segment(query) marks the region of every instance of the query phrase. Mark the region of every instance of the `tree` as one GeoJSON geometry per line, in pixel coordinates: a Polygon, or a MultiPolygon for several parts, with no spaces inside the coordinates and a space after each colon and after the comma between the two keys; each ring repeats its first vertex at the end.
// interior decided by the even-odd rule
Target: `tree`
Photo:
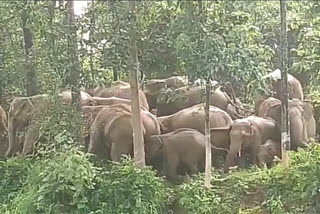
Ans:
{"type": "Polygon", "coordinates": [[[22,22],[23,34],[24,42],[25,56],[27,72],[26,73],[26,86],[27,96],[30,96],[38,94],[39,92],[37,81],[37,78],[35,69],[33,65],[32,49],[33,45],[33,35],[28,25],[30,9],[29,2],[25,2],[27,9],[22,11],[21,18],[22,22]]]}
{"type": "Polygon", "coordinates": [[[288,109],[288,53],[287,34],[287,30],[286,11],[287,13],[286,3],[284,0],[280,0],[281,25],[281,55],[280,59],[281,65],[281,100],[282,104],[281,113],[281,139],[282,157],[283,163],[285,167],[288,167],[289,163],[289,158],[286,150],[290,150],[290,129],[288,109]]]}
{"type": "Polygon", "coordinates": [[[68,43],[68,51],[70,55],[70,59],[71,64],[69,72],[70,72],[69,81],[70,86],[71,84],[72,100],[72,104],[76,106],[79,110],[80,106],[79,104],[80,96],[80,92],[78,88],[78,82],[80,74],[80,66],[78,56],[78,51],[75,21],[74,6],[74,0],[70,0],[67,4],[67,14],[69,26],[70,34],[69,32],[68,43]]]}
{"type": "Polygon", "coordinates": [[[133,134],[134,154],[134,158],[136,162],[139,167],[144,167],[145,165],[144,143],[142,129],[141,113],[139,97],[139,88],[138,75],[139,65],[137,53],[136,36],[136,28],[135,5],[135,1],[128,1],[129,19],[129,44],[130,66],[130,77],[131,97],[132,117],[131,121],[133,129],[133,134]]]}

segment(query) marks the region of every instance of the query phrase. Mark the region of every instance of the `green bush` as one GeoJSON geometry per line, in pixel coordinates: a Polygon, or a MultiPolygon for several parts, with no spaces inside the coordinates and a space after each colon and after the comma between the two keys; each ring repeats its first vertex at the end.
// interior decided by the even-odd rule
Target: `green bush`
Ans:
{"type": "MultiPolygon", "coordinates": [[[[133,162],[129,160],[125,160],[120,164],[113,164],[98,166],[89,161],[88,157],[76,149],[72,149],[58,154],[48,159],[39,160],[23,171],[23,176],[19,175],[12,179],[21,168],[10,167],[10,177],[1,182],[1,187],[2,202],[7,202],[0,205],[0,209],[1,213],[32,214],[62,214],[66,213],[83,214],[98,214],[135,213],[144,214],[151,213],[155,214],[165,213],[167,205],[170,201],[171,191],[165,186],[164,181],[156,176],[155,172],[148,169],[138,169],[133,162]]],[[[20,162],[15,162],[15,165],[23,166],[20,162]]]]}
{"type": "Polygon", "coordinates": [[[287,169],[279,165],[271,169],[252,169],[238,172],[228,175],[222,175],[213,171],[214,176],[211,183],[212,187],[209,189],[204,188],[204,182],[203,177],[196,177],[189,182],[183,184],[176,189],[179,200],[179,205],[187,209],[189,213],[205,214],[212,213],[261,213],[263,209],[269,210],[273,213],[279,214],[286,213],[320,213],[320,145],[315,145],[308,149],[290,153],[291,161],[291,166],[287,169]]]}

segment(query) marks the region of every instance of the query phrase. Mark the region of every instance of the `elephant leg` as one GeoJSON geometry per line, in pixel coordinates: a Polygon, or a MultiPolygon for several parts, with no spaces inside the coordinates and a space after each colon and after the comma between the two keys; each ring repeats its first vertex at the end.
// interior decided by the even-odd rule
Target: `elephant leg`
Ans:
{"type": "Polygon", "coordinates": [[[111,153],[111,160],[115,162],[120,162],[121,160],[121,155],[126,154],[130,154],[131,152],[132,146],[127,143],[129,142],[126,141],[122,142],[116,142],[118,143],[112,142],[111,153]]]}
{"type": "Polygon", "coordinates": [[[193,174],[197,174],[199,172],[199,168],[198,168],[197,164],[193,163],[195,164],[189,164],[190,170],[192,175],[193,174]]]}
{"type": "Polygon", "coordinates": [[[177,173],[177,169],[179,164],[179,160],[176,154],[169,153],[171,154],[166,155],[165,162],[165,170],[167,174],[167,177],[173,179],[177,179],[178,177],[177,173]]]}
{"type": "Polygon", "coordinates": [[[40,137],[39,128],[41,127],[37,124],[30,124],[28,128],[25,137],[23,147],[21,155],[24,156],[31,154],[34,150],[35,144],[39,141],[40,137]]]}

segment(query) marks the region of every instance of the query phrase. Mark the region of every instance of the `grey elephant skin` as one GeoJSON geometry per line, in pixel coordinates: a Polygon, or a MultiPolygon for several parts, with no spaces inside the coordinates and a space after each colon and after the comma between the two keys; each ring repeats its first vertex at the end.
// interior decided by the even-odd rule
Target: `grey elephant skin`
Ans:
{"type": "Polygon", "coordinates": [[[151,162],[153,158],[157,158],[163,161],[162,165],[163,169],[162,173],[170,179],[178,179],[178,166],[181,165],[187,166],[192,174],[200,172],[201,169],[204,169],[205,161],[205,145],[206,139],[204,135],[197,131],[193,129],[186,128],[182,128],[166,134],[159,135],[155,135],[151,137],[151,141],[147,143],[145,147],[146,153],[146,158],[148,162],[151,162]]]}
{"type": "Polygon", "coordinates": [[[278,142],[268,139],[265,143],[260,146],[259,146],[257,155],[258,163],[257,163],[259,167],[262,167],[265,163],[268,168],[271,168],[273,164],[275,157],[281,159],[281,144],[278,140],[278,142]]]}
{"type": "Polygon", "coordinates": [[[33,152],[35,144],[39,140],[40,136],[39,130],[41,126],[41,122],[43,119],[49,107],[50,103],[49,99],[47,95],[37,95],[29,97],[19,97],[14,99],[10,105],[10,109],[8,113],[8,126],[9,146],[5,156],[10,157],[16,153],[18,148],[16,140],[16,131],[26,129],[26,133],[24,138],[23,147],[21,154],[23,156],[27,155],[33,152]]]}
{"type": "MultiPolygon", "coordinates": [[[[131,100],[131,89],[129,84],[121,81],[116,81],[118,82],[113,83],[111,87],[107,88],[103,87],[99,87],[92,89],[87,89],[89,90],[85,91],[93,97],[102,97],[106,98],[110,97],[114,97],[131,100]]],[[[142,90],[139,90],[139,95],[140,105],[149,110],[149,107],[146,96],[142,90]]]]}
{"type": "Polygon", "coordinates": [[[229,136],[230,134],[230,148],[227,157],[224,171],[228,173],[230,166],[235,166],[238,160],[238,155],[240,152],[241,158],[245,158],[243,154],[248,153],[253,164],[257,164],[257,154],[259,146],[263,144],[266,140],[271,139],[275,141],[280,141],[280,134],[279,130],[275,121],[271,119],[267,119],[255,116],[248,116],[250,117],[235,120],[233,124],[230,129],[229,136]]]}
{"type": "MultiPolygon", "coordinates": [[[[122,154],[133,154],[133,137],[131,119],[131,106],[123,104],[117,104],[106,107],[99,111],[93,122],[91,126],[90,135],[90,139],[88,148],[88,152],[98,154],[101,150],[105,149],[108,151],[102,155],[108,155],[104,158],[110,159],[115,162],[119,162],[122,154]]],[[[149,112],[144,109],[141,109],[141,115],[144,140],[146,143],[150,139],[151,135],[155,135],[160,134],[160,127],[157,118],[149,112]]]]}
{"type": "MultiPolygon", "coordinates": [[[[314,119],[312,110],[308,102],[304,102],[298,99],[289,100],[289,108],[288,112],[290,120],[290,137],[293,151],[300,147],[306,147],[306,144],[309,140],[312,135],[312,129],[313,133],[316,125],[314,119]],[[308,135],[308,128],[310,134],[310,138],[308,135]]],[[[280,127],[281,121],[281,101],[275,98],[269,98],[263,102],[260,107],[258,115],[262,117],[269,117],[274,119],[280,127]]]]}

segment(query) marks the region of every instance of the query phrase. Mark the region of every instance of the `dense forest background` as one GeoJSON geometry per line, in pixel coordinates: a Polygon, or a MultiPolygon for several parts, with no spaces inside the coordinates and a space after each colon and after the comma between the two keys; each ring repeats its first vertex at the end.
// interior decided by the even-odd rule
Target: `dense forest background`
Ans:
{"type": "MultiPolygon", "coordinates": [[[[279,66],[280,26],[279,2],[223,2],[207,2],[205,8],[197,2],[168,1],[158,2],[141,2],[137,3],[136,15],[140,70],[147,78],[166,77],[176,74],[187,75],[192,79],[201,72],[215,70],[215,79],[222,81],[232,81],[239,95],[245,96],[247,84],[279,66]]],[[[87,10],[81,17],[76,17],[74,23],[70,23],[68,17],[68,4],[62,1],[38,2],[2,2],[0,6],[1,16],[0,91],[1,97],[7,94],[22,95],[28,94],[28,90],[34,90],[45,93],[69,87],[72,82],[70,76],[76,71],[79,77],[77,81],[78,86],[86,88],[106,84],[114,79],[126,79],[128,72],[128,12],[126,2],[100,1],[89,3],[87,10]],[[31,85],[37,89],[30,89],[31,85]]],[[[318,14],[320,7],[317,1],[288,2],[288,39],[290,60],[289,71],[299,79],[307,90],[316,88],[319,75],[319,19],[318,14]]]]}
{"type": "MultiPolygon", "coordinates": [[[[5,214],[56,213],[108,213],[136,213],[143,214],[169,213],[177,206],[184,209],[181,213],[273,213],[319,213],[320,146],[293,154],[290,170],[276,167],[271,170],[255,169],[226,176],[213,171],[212,189],[203,189],[203,176],[195,177],[192,182],[173,187],[149,169],[139,169],[129,160],[113,165],[102,163],[74,148],[79,135],[81,117],[75,110],[60,105],[50,110],[41,131],[48,143],[40,148],[36,157],[26,159],[14,158],[0,163],[0,212],[5,214]]],[[[208,2],[162,1],[137,1],[136,16],[139,66],[142,79],[161,78],[177,75],[187,75],[190,81],[209,73],[218,81],[230,81],[239,97],[250,102],[257,89],[265,89],[259,78],[279,67],[280,41],[280,22],[279,1],[212,1],[208,2]]],[[[80,17],[70,17],[70,2],[60,1],[0,1],[0,102],[7,110],[12,97],[46,93],[53,95],[70,88],[90,88],[101,85],[107,86],[114,80],[128,80],[128,67],[129,61],[128,46],[129,38],[127,2],[111,1],[93,1],[89,3],[85,13],[80,17]]],[[[319,84],[320,70],[320,1],[288,1],[288,26],[289,72],[300,80],[308,97],[317,106],[320,102],[319,84]]]]}

